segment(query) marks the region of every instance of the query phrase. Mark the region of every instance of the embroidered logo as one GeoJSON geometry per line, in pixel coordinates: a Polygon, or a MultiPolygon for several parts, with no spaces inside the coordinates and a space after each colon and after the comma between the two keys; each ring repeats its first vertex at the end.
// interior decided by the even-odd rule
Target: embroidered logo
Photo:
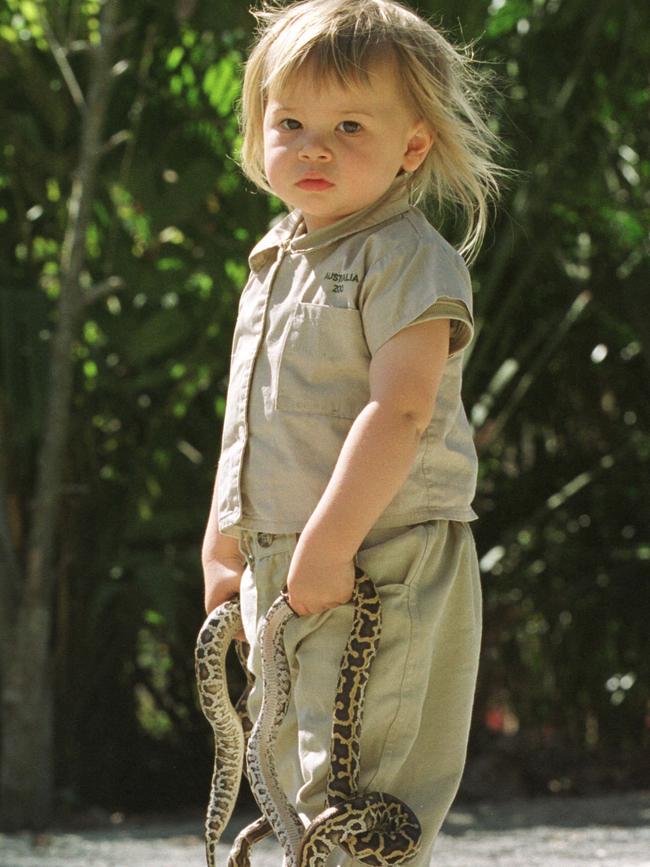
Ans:
{"type": "Polygon", "coordinates": [[[360,282],[358,274],[349,272],[345,273],[333,272],[328,272],[325,276],[324,280],[329,280],[335,282],[332,291],[335,293],[339,293],[343,291],[345,282],[356,283],[360,282]]]}

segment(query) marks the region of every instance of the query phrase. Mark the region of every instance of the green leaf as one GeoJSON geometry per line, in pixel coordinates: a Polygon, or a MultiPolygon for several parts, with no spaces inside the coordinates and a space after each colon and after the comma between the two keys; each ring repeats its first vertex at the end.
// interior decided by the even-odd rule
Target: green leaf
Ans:
{"type": "Polygon", "coordinates": [[[206,73],[203,80],[203,89],[209,99],[210,103],[220,116],[224,117],[232,111],[234,103],[240,92],[240,83],[237,66],[237,55],[231,53],[209,68],[206,73]]]}
{"type": "Polygon", "coordinates": [[[170,52],[167,58],[166,65],[167,70],[173,70],[177,68],[183,58],[185,52],[183,46],[175,46],[170,52]]]}

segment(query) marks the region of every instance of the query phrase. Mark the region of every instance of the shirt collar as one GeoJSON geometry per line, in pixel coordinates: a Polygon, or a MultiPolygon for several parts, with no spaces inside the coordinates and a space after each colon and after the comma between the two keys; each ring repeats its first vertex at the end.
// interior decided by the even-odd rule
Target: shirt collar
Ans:
{"type": "Polygon", "coordinates": [[[262,266],[271,252],[275,258],[275,252],[280,246],[293,252],[306,252],[324,247],[337,242],[350,235],[378,224],[409,209],[410,205],[409,199],[408,174],[398,175],[386,192],[377,200],[370,205],[351,214],[332,224],[305,234],[297,234],[303,223],[303,217],[299,209],[294,210],[276,224],[258,243],[250,253],[249,262],[251,269],[256,270],[262,266]]]}

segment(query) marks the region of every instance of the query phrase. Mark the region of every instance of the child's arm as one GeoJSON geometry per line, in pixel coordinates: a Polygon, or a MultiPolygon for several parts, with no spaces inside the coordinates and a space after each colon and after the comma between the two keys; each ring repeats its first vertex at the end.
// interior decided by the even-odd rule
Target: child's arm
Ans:
{"type": "Polygon", "coordinates": [[[239,547],[238,539],[220,534],[218,527],[217,488],[215,479],[211,506],[202,546],[202,561],[205,590],[205,609],[207,613],[239,591],[240,582],[246,564],[239,547]]]}
{"type": "Polygon", "coordinates": [[[370,364],[370,401],[355,420],[347,435],[328,485],[302,533],[293,556],[288,578],[290,603],[298,614],[315,613],[348,601],[351,596],[354,576],[353,557],[367,534],[408,476],[416,455],[420,438],[430,420],[449,351],[449,319],[435,319],[403,329],[377,351],[370,364]]]}

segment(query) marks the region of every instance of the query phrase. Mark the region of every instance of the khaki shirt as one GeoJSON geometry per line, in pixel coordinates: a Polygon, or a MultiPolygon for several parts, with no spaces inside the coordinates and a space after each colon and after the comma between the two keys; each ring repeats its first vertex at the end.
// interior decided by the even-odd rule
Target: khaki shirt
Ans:
{"type": "Polygon", "coordinates": [[[405,179],[399,177],[379,201],[329,226],[307,233],[299,209],[289,214],[263,237],[249,255],[250,276],[241,296],[232,347],[230,375],[217,480],[219,531],[240,538],[241,528],[276,533],[300,533],[325,490],[350,427],[369,400],[369,366],[372,356],[390,338],[410,324],[436,318],[451,318],[450,350],[432,418],[423,434],[409,475],[373,527],[397,527],[438,518],[470,522],[478,517],[470,506],[475,494],[478,462],[470,427],[461,400],[462,354],[473,335],[471,279],[462,257],[428,222],[420,210],[409,205],[405,179]]]}

